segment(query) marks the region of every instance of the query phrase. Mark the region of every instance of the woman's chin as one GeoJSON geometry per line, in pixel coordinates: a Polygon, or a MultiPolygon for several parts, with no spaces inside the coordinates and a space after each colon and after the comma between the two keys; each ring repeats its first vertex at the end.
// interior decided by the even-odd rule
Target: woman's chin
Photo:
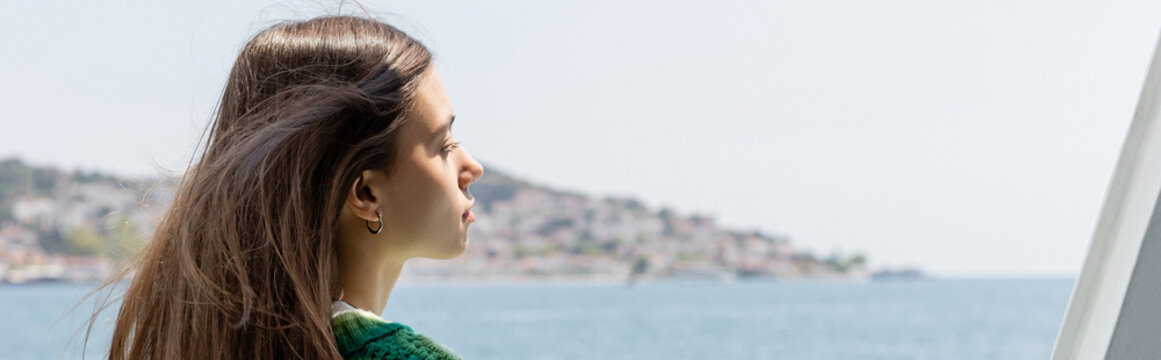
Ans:
{"type": "Polygon", "coordinates": [[[456,258],[462,255],[466,250],[469,241],[466,236],[454,244],[443,251],[424,257],[440,260],[448,260],[456,258]]]}

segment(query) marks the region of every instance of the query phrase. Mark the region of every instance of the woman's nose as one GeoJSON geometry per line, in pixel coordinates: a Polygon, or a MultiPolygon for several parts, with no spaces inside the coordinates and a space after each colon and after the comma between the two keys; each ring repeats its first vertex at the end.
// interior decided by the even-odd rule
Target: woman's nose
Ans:
{"type": "Polygon", "coordinates": [[[484,167],[477,161],[471,155],[464,151],[465,160],[463,169],[460,173],[460,182],[461,187],[465,187],[479,179],[484,174],[484,167]]]}

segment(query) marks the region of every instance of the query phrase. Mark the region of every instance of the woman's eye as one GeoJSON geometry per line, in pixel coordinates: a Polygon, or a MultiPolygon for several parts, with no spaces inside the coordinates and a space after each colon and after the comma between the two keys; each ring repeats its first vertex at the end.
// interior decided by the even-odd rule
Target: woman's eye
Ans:
{"type": "Polygon", "coordinates": [[[457,141],[443,147],[441,151],[448,152],[449,152],[460,146],[461,142],[457,141]]]}

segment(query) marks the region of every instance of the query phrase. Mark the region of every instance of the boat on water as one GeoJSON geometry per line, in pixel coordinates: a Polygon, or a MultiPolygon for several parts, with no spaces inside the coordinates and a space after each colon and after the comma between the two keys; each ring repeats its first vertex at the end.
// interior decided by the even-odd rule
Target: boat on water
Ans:
{"type": "Polygon", "coordinates": [[[902,269],[894,270],[889,269],[877,271],[871,274],[871,281],[910,281],[921,280],[926,278],[922,271],[915,269],[902,269]]]}

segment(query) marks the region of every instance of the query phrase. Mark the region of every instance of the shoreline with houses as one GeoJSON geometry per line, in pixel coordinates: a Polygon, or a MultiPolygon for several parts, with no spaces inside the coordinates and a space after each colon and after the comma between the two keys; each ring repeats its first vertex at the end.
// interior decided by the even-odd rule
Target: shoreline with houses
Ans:
{"type": "MultiPolygon", "coordinates": [[[[722,228],[711,215],[680,214],[665,208],[653,209],[630,197],[594,197],[537,186],[492,170],[471,187],[477,201],[477,220],[469,229],[469,246],[464,254],[453,260],[412,259],[405,267],[400,283],[551,283],[555,282],[628,283],[666,279],[701,281],[730,281],[752,279],[869,281],[887,279],[920,279],[923,273],[914,269],[871,271],[864,254],[819,256],[796,248],[788,236],[722,228]]],[[[30,166],[17,159],[0,160],[0,270],[0,283],[25,283],[41,281],[85,282],[101,281],[145,245],[172,200],[180,179],[176,177],[156,179],[122,179],[108,175],[30,166]]]]}

